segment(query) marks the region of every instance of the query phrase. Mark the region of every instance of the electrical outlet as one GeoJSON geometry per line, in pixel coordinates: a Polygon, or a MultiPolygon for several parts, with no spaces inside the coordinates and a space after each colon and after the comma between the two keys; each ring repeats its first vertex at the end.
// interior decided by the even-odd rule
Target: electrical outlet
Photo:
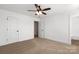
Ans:
{"type": "Polygon", "coordinates": [[[5,20],[8,20],[8,16],[7,19],[5,20]]]}
{"type": "Polygon", "coordinates": [[[8,39],[5,40],[8,41],[8,39]]]}

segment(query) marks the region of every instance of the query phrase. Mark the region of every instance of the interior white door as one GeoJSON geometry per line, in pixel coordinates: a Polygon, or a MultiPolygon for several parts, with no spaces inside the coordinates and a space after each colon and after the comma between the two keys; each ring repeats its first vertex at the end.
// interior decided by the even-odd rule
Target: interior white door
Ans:
{"type": "Polygon", "coordinates": [[[7,44],[7,22],[5,18],[5,17],[0,16],[0,46],[7,44]]]}
{"type": "Polygon", "coordinates": [[[7,22],[8,20],[8,43],[11,43],[19,41],[18,40],[18,27],[17,23],[18,23],[16,18],[12,16],[9,16],[7,22]]]}

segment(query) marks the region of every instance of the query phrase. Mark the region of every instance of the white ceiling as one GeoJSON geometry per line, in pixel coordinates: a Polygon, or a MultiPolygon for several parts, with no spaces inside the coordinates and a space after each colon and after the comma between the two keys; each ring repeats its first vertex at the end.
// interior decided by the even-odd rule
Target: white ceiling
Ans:
{"type": "MultiPolygon", "coordinates": [[[[35,12],[29,12],[26,10],[35,10],[35,8],[34,4],[0,4],[0,9],[3,9],[15,12],[27,15],[34,16],[35,16],[34,13],[35,12]]],[[[65,13],[69,12],[75,8],[71,6],[73,5],[67,4],[41,4],[41,6],[40,4],[41,8],[45,8],[50,7],[52,9],[46,13],[49,15],[55,13],[65,13]]],[[[42,16],[43,16],[43,15],[42,14],[42,16]]]]}
{"type": "Polygon", "coordinates": [[[6,10],[15,12],[27,15],[31,15],[32,17],[33,13],[34,12],[27,12],[27,10],[34,9],[35,9],[34,5],[30,4],[0,4],[0,9],[5,9],[6,10]]]}

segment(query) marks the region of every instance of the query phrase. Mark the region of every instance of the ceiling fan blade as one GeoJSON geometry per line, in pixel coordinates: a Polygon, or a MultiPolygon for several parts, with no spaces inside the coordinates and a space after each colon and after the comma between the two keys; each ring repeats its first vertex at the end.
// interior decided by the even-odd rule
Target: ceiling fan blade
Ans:
{"type": "Polygon", "coordinates": [[[40,5],[36,4],[35,3],[36,10],[38,11],[42,10],[41,9],[40,5]]]}
{"type": "Polygon", "coordinates": [[[50,8],[46,8],[41,11],[47,11],[52,9],[50,8]]]}
{"type": "Polygon", "coordinates": [[[36,9],[38,6],[38,4],[35,4],[36,9]]]}
{"type": "Polygon", "coordinates": [[[26,11],[31,11],[36,12],[36,10],[28,10],[26,11]]]}
{"type": "Polygon", "coordinates": [[[47,15],[45,12],[42,12],[42,14],[47,15]]]}
{"type": "Polygon", "coordinates": [[[40,11],[42,10],[40,6],[38,6],[40,11]]]}

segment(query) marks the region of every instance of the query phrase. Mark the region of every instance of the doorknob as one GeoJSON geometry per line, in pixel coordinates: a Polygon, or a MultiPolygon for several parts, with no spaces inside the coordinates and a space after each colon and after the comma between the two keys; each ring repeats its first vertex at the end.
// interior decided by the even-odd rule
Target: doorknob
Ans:
{"type": "Polygon", "coordinates": [[[19,30],[16,31],[19,32],[19,30]]]}

